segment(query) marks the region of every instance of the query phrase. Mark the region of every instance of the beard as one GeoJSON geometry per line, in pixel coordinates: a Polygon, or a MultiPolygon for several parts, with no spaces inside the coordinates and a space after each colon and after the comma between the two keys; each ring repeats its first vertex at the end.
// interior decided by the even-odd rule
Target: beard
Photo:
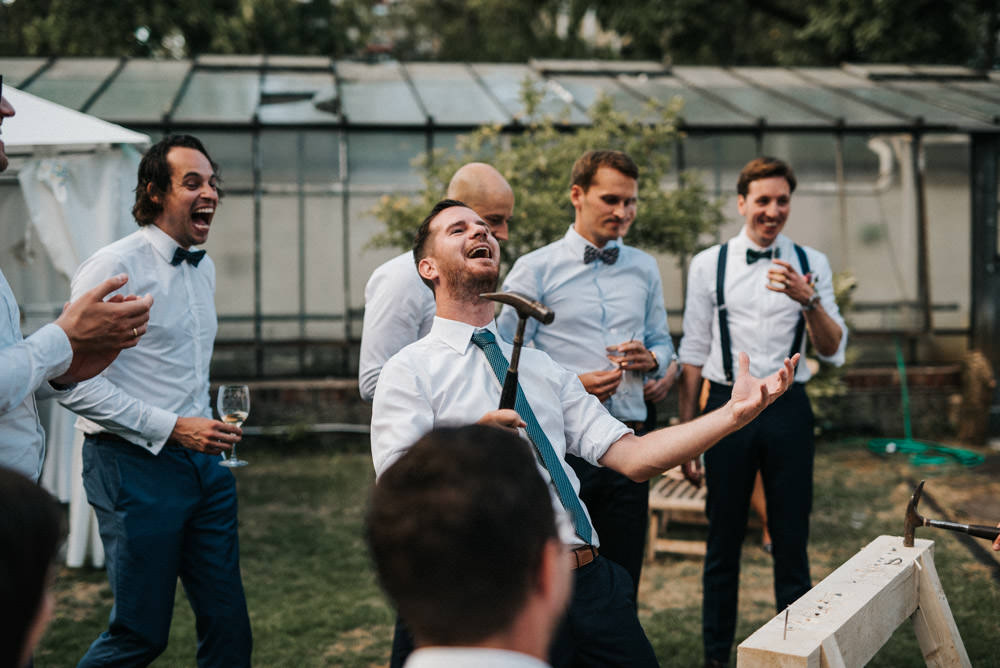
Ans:
{"type": "Polygon", "coordinates": [[[447,283],[451,288],[452,297],[463,302],[479,302],[479,295],[486,292],[495,292],[498,280],[498,271],[489,273],[473,274],[457,267],[448,267],[443,270],[446,276],[447,283]]]}

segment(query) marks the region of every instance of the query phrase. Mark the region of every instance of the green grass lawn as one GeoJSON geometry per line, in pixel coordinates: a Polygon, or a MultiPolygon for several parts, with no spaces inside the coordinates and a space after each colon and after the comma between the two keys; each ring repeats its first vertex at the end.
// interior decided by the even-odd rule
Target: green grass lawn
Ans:
{"type": "MultiPolygon", "coordinates": [[[[237,472],[240,501],[242,568],[254,633],[256,666],[381,666],[387,663],[394,615],[379,591],[367,558],[362,535],[363,512],[373,474],[365,443],[346,442],[346,448],[297,446],[248,439],[240,452],[252,465],[237,472]]],[[[981,523],[1000,519],[1000,455],[995,454],[979,469],[928,470],[912,468],[902,459],[878,459],[856,443],[823,444],[818,449],[810,554],[814,583],[819,581],[880,534],[901,535],[904,508],[911,490],[909,480],[929,476],[926,489],[956,520],[981,523]]],[[[662,556],[645,568],[640,591],[640,618],[664,666],[701,666],[700,637],[701,563],[694,558],[662,556]]],[[[1000,666],[996,640],[1000,633],[1000,584],[951,533],[921,528],[916,536],[935,540],[935,564],[973,666],[1000,666]]],[[[38,668],[73,666],[104,626],[112,603],[104,571],[62,569],[56,584],[57,615],[36,654],[38,668]]],[[[759,533],[749,532],[744,551],[737,643],[774,615],[770,557],[758,548],[759,533]]],[[[194,617],[179,586],[169,648],[154,665],[161,668],[195,666],[194,617]]],[[[912,628],[907,622],[869,665],[886,668],[924,665],[912,628]]],[[[691,536],[703,535],[704,528],[691,527],[691,536]]],[[[922,502],[923,515],[935,516],[922,502]]]]}

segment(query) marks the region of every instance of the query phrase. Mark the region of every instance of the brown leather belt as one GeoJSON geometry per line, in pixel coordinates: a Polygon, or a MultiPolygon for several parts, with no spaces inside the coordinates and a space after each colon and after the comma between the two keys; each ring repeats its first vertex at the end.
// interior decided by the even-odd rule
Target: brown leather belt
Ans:
{"type": "Polygon", "coordinates": [[[571,570],[577,569],[594,561],[598,555],[598,550],[594,547],[590,545],[585,545],[571,551],[570,555],[571,565],[571,570]]]}

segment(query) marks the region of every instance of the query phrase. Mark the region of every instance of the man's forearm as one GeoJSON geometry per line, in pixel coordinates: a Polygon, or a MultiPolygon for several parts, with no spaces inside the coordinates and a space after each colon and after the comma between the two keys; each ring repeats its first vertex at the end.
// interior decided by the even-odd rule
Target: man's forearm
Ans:
{"type": "Polygon", "coordinates": [[[693,420],[651,432],[641,437],[626,435],[614,443],[600,460],[600,465],[613,469],[637,482],[645,481],[669,469],[694,459],[722,438],[741,427],[727,404],[718,409],[693,420]]]}
{"type": "Polygon", "coordinates": [[[679,418],[682,423],[691,421],[698,413],[698,404],[702,382],[701,367],[683,363],[678,389],[679,399],[679,418]]]}
{"type": "Polygon", "coordinates": [[[828,357],[834,355],[838,350],[843,332],[837,322],[823,309],[822,304],[818,303],[813,310],[804,310],[809,337],[817,351],[822,355],[828,357]]]}

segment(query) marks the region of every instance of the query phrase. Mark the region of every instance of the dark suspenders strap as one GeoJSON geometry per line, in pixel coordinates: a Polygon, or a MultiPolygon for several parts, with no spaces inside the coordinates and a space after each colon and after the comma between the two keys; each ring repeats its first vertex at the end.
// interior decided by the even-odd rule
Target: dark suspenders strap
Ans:
{"type": "Polygon", "coordinates": [[[720,244],[717,266],[716,293],[720,335],[720,345],[722,353],[722,364],[728,382],[733,382],[733,373],[730,335],[724,295],[724,282],[725,278],[728,242],[720,244]]]}
{"type": "MultiPolygon", "coordinates": [[[[716,290],[723,368],[728,382],[733,382],[733,373],[731,343],[724,294],[724,282],[725,278],[728,243],[720,244],[717,266],[716,290]]],[[[789,357],[793,356],[800,350],[805,330],[805,317],[800,313],[789,357]]],[[[810,273],[810,268],[805,250],[797,244],[793,244],[798,257],[802,276],[810,273]]]]}
{"type": "MultiPolygon", "coordinates": [[[[794,356],[801,348],[805,327],[805,317],[800,313],[796,328],[792,346],[788,357],[794,356]]],[[[799,260],[802,275],[805,276],[811,272],[807,257],[804,249],[796,243],[794,247],[799,260]]]]}

